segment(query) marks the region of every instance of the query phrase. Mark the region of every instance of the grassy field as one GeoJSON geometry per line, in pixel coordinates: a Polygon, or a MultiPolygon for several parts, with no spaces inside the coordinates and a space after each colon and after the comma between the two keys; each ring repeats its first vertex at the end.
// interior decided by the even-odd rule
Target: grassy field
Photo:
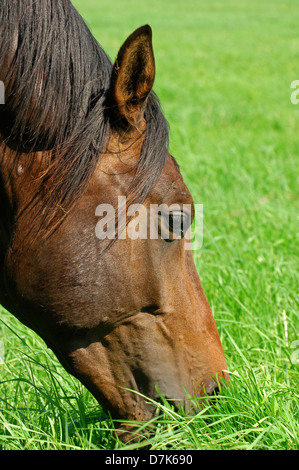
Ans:
{"type": "MultiPolygon", "coordinates": [[[[299,78],[299,43],[298,28],[299,4],[297,0],[154,0],[147,2],[132,0],[76,0],[74,2],[102,46],[113,60],[121,43],[138,26],[149,22],[153,29],[157,69],[155,88],[171,127],[171,151],[180,164],[183,175],[196,203],[204,205],[204,247],[195,254],[196,265],[216,319],[231,375],[231,385],[213,406],[207,406],[195,416],[189,417],[174,412],[167,404],[161,406],[160,422],[145,443],[152,449],[298,449],[298,375],[299,349],[298,308],[298,212],[299,106],[291,103],[291,82],[299,78]]],[[[113,438],[113,423],[101,410],[91,395],[74,379],[65,372],[39,338],[3,310],[0,322],[0,334],[5,362],[0,368],[0,449],[130,449],[113,438]]]]}

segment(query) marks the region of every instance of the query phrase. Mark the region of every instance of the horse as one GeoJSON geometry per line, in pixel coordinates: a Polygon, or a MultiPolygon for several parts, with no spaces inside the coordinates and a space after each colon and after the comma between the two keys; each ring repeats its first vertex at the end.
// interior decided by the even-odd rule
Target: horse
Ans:
{"type": "Polygon", "coordinates": [[[5,88],[5,102],[0,108],[0,303],[22,323],[37,333],[54,353],[67,372],[77,378],[94,396],[104,410],[120,421],[119,433],[126,432],[122,421],[147,421],[153,417],[153,408],[146,399],[158,400],[161,395],[189,411],[188,398],[214,395],[229,380],[226,362],[217,327],[195,266],[192,251],[185,249],[186,239],[182,224],[185,219],[184,207],[191,207],[190,225],[194,217],[194,206],[191,194],[184,183],[178,164],[168,151],[169,128],[154,90],[155,64],[151,27],[146,24],[133,32],[122,45],[113,64],[95,39],[82,18],[69,0],[2,0],[0,7],[1,38],[0,79],[5,88]],[[100,239],[94,231],[99,220],[97,208],[107,204],[115,208],[119,197],[126,198],[126,208],[135,205],[149,209],[151,205],[178,206],[179,210],[169,215],[169,236],[162,237],[161,221],[165,214],[160,210],[158,237],[125,237],[118,223],[114,239],[100,239]],[[174,236],[178,226],[182,236],[174,236]]]}

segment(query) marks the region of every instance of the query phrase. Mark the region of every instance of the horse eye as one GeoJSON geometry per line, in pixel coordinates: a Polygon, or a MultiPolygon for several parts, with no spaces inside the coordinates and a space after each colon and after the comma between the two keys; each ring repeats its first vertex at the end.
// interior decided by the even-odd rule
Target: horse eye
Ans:
{"type": "Polygon", "coordinates": [[[184,237],[184,235],[191,224],[191,219],[190,215],[186,212],[180,211],[172,211],[170,212],[163,212],[161,215],[161,238],[167,241],[172,241],[176,239],[180,239],[184,237]]]}
{"type": "Polygon", "coordinates": [[[183,232],[184,213],[170,213],[169,216],[169,229],[173,232],[179,234],[183,232]]]}

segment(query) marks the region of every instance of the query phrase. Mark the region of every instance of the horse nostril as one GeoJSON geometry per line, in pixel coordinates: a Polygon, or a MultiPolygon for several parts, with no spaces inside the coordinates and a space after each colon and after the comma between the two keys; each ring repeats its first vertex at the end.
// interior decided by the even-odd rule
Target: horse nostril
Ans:
{"type": "Polygon", "coordinates": [[[220,391],[218,384],[213,390],[212,393],[212,395],[219,395],[220,391]]]}
{"type": "Polygon", "coordinates": [[[215,396],[219,394],[220,393],[220,389],[218,384],[214,381],[211,381],[206,388],[206,395],[211,396],[215,396]]]}

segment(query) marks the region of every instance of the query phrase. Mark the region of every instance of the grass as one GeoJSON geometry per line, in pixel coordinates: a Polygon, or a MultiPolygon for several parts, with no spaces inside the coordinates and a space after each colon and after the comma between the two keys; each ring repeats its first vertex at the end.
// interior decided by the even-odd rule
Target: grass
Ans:
{"type": "Polygon", "coordinates": [[[124,39],[138,26],[148,23],[153,27],[157,69],[156,89],[171,127],[171,151],[176,157],[195,202],[204,205],[204,244],[201,250],[194,253],[196,265],[216,319],[231,375],[231,385],[213,406],[207,405],[192,418],[174,411],[168,403],[157,404],[161,412],[155,429],[150,429],[145,443],[123,445],[112,435],[113,423],[79,382],[67,374],[41,340],[4,310],[0,316],[0,339],[4,343],[5,364],[0,365],[0,449],[133,449],[146,444],[152,449],[298,449],[298,374],[299,352],[298,315],[298,248],[297,223],[298,205],[299,105],[290,104],[291,82],[298,79],[299,39],[297,33],[299,5],[296,0],[234,0],[220,1],[184,0],[140,2],[136,0],[116,1],[76,0],[75,4],[112,60],[124,39]]]}

